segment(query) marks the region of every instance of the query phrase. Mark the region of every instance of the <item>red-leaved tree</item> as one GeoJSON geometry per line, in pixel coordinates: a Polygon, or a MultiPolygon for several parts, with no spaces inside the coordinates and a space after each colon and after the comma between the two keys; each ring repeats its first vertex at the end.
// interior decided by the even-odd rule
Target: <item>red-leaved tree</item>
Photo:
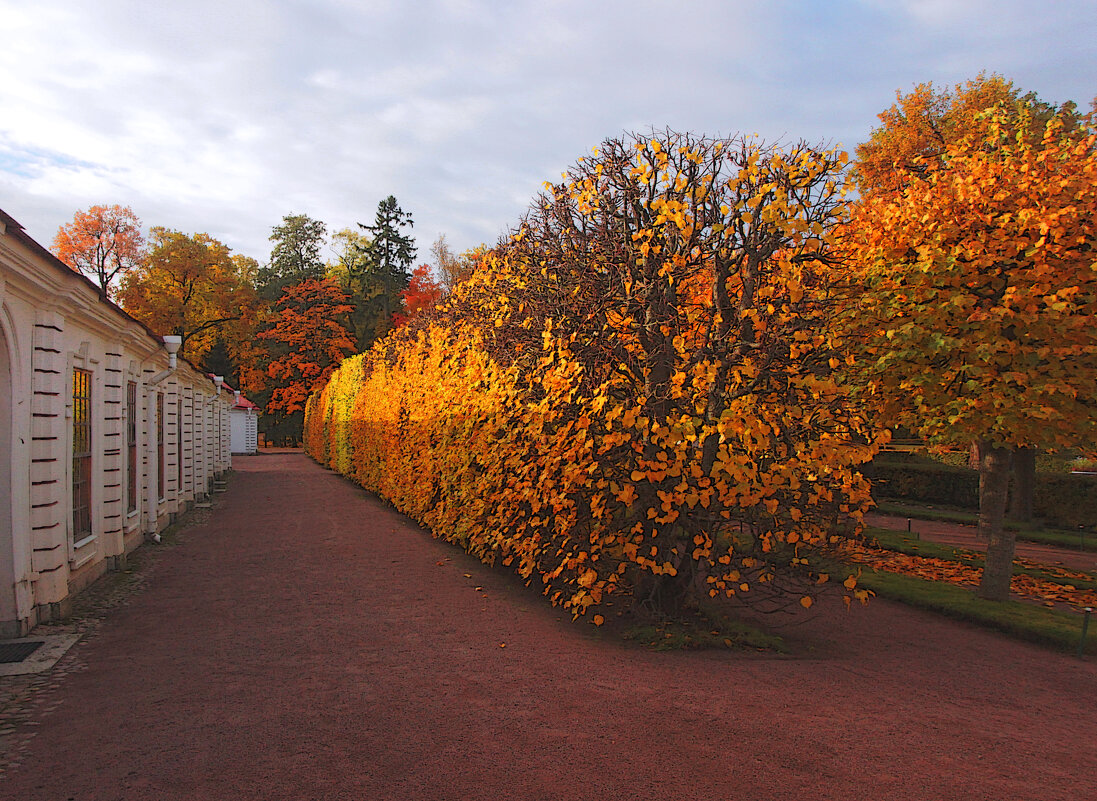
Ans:
{"type": "Polygon", "coordinates": [[[53,241],[53,249],[56,256],[75,271],[84,273],[98,281],[102,296],[107,296],[112,281],[139,264],[144,256],[144,239],[141,233],[141,222],[130,207],[94,205],[86,211],[77,211],[72,221],[60,227],[53,241]]]}

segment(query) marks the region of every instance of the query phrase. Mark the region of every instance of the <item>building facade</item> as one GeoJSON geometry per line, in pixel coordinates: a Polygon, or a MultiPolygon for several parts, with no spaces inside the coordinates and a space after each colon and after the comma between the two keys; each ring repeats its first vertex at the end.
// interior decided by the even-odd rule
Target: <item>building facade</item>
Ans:
{"type": "Polygon", "coordinates": [[[178,342],[155,335],[100,294],[97,285],[65,266],[29,236],[15,220],[0,209],[0,637],[20,637],[42,622],[66,615],[73,596],[108,570],[122,568],[127,554],[212,490],[214,479],[231,466],[229,411],[235,402],[232,394],[174,353],[178,342]]]}
{"type": "Polygon", "coordinates": [[[259,407],[240,394],[230,412],[231,439],[230,444],[232,454],[254,454],[258,452],[258,421],[259,407]]]}

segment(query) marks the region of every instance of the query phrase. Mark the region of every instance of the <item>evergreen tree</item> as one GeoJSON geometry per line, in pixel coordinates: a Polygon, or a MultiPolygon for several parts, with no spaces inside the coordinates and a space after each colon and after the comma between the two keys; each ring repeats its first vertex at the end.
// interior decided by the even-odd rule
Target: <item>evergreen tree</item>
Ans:
{"type": "Polygon", "coordinates": [[[228,344],[223,336],[219,335],[212,346],[202,359],[200,369],[209,374],[222,376],[230,386],[236,389],[241,389],[238,366],[230,351],[228,344]]]}
{"type": "Polygon", "coordinates": [[[369,238],[369,242],[356,246],[362,257],[355,265],[360,274],[350,276],[355,311],[352,315],[359,349],[366,350],[373,341],[384,336],[393,325],[393,314],[402,309],[402,293],[408,288],[411,277],[410,269],[417,251],[412,237],[403,233],[401,229],[413,227],[412,215],[400,208],[393,195],[379,202],[373,225],[358,224],[369,238]]]}

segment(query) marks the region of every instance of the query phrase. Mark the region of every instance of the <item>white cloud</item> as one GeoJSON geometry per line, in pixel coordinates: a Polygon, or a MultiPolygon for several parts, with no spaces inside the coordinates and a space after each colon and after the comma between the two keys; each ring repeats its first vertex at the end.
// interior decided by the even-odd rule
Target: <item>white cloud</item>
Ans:
{"type": "Polygon", "coordinates": [[[372,219],[377,202],[391,192],[415,216],[421,256],[441,231],[458,249],[494,239],[516,221],[540,186],[606,136],[653,126],[726,134],[757,131],[768,138],[841,140],[852,149],[896,90],[924,80],[956,82],[984,69],[997,70],[1051,99],[1086,98],[1094,68],[1092,10],[1089,3],[947,2],[935,0],[750,3],[724,0],[671,3],[665,0],[360,2],[190,2],[186,4],[65,0],[0,0],[7,35],[0,53],[0,205],[45,244],[76,209],[101,202],[131,204],[146,223],[210,233],[246,254],[265,259],[270,227],[291,211],[310,214],[337,228],[372,219]]]}

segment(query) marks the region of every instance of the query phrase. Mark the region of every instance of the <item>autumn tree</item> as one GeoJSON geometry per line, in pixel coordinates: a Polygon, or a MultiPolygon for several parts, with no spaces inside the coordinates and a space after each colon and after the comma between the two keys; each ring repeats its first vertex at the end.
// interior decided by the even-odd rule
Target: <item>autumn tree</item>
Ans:
{"type": "Polygon", "coordinates": [[[349,281],[352,290],[351,301],[354,305],[355,332],[359,349],[364,350],[375,340],[383,337],[392,326],[393,316],[401,307],[401,293],[408,288],[411,276],[410,271],[416,252],[414,240],[410,235],[403,233],[403,229],[413,227],[412,216],[400,208],[394,196],[390,195],[379,203],[373,224],[357,224],[367,238],[358,247],[359,259],[354,262],[349,281]]]}
{"type": "Polygon", "coordinates": [[[346,294],[334,279],[309,279],[286,288],[275,305],[267,328],[258,335],[270,345],[273,357],[267,366],[268,386],[259,396],[264,409],[263,428],[271,439],[292,442],[300,441],[305,402],[308,396],[318,385],[323,383],[343,359],[355,351],[355,343],[349,329],[348,315],[352,309],[346,294]]]}
{"type": "Polygon", "coordinates": [[[324,223],[302,214],[291,214],[284,217],[282,223],[273,227],[269,240],[274,243],[268,264],[258,269],[257,284],[260,296],[273,303],[286,287],[310,279],[320,279],[324,277],[324,263],[319,253],[326,240],[327,230],[324,223]]]}
{"type": "Polygon", "coordinates": [[[457,256],[449,246],[444,234],[440,234],[431,247],[431,252],[433,263],[439,274],[442,288],[444,292],[451,292],[456,285],[470,277],[475,267],[474,257],[477,252],[481,253],[486,252],[487,248],[483,246],[457,256]]]}
{"type": "Polygon", "coordinates": [[[401,293],[402,306],[400,311],[394,314],[393,325],[397,327],[416,317],[425,310],[434,306],[441,298],[443,294],[443,286],[434,278],[429,265],[424,264],[419,266],[413,271],[408,288],[401,293]]]}
{"type": "Polygon", "coordinates": [[[105,297],[112,291],[112,283],[137,266],[143,258],[144,240],[141,230],[141,223],[130,207],[95,205],[84,211],[77,211],[72,221],[60,227],[53,241],[54,254],[72,269],[90,276],[98,282],[101,294],[105,297]]]}
{"type": "MultiPolygon", "coordinates": [[[[751,139],[713,139],[668,131],[607,141],[538,197],[522,222],[432,311],[350,360],[310,402],[309,448],[444,536],[488,561],[510,565],[574,614],[587,614],[613,594],[631,594],[638,610],[673,615],[720,595],[763,609],[812,604],[818,587],[828,579],[817,557],[847,537],[857,538],[869,487],[856,468],[876,451],[875,433],[853,401],[839,369],[847,355],[838,334],[833,282],[844,275],[832,238],[844,214],[845,155],[803,143],[782,149],[751,139]]],[[[863,599],[853,577],[844,586],[863,599]]]]}
{"type": "Polygon", "coordinates": [[[1073,130],[1080,121],[1072,102],[1060,109],[1039,99],[1034,93],[1022,94],[1012,83],[999,75],[982,73],[974,79],[947,89],[936,88],[932,83],[921,83],[908,93],[897,92],[897,102],[879,115],[881,125],[872,131],[870,139],[857,148],[855,171],[860,192],[864,196],[900,192],[913,180],[942,165],[949,150],[964,141],[979,140],[989,133],[988,109],[996,107],[1013,116],[1016,133],[1036,143],[1042,137],[1044,126],[1053,114],[1059,114],[1068,130],[1073,130]],[[1023,128],[1019,121],[1023,108],[1025,117],[1023,128]]]}
{"type": "Polygon", "coordinates": [[[254,315],[261,304],[246,274],[249,261],[234,258],[227,246],[205,233],[187,234],[161,227],[151,229],[151,248],[144,262],[124,276],[119,293],[120,302],[127,312],[158,333],[179,335],[182,339],[181,354],[198,363],[214,344],[219,334],[254,315]]]}
{"type": "MultiPolygon", "coordinates": [[[[924,177],[944,164],[950,148],[961,147],[965,141],[979,141],[989,134],[989,109],[996,108],[1011,119],[1016,134],[1035,144],[1042,138],[1045,126],[1053,114],[1059,114],[1064,124],[1064,131],[1084,135],[1084,127],[1073,103],[1066,103],[1060,108],[1041,100],[1033,92],[1023,93],[1000,75],[982,73],[972,80],[941,90],[930,83],[919,84],[908,93],[897,92],[897,102],[878,116],[882,124],[873,131],[869,140],[858,147],[855,171],[861,196],[870,197],[903,192],[915,178],[924,177]]],[[[1014,453],[1013,464],[1014,481],[1010,494],[1010,515],[1017,520],[1031,520],[1035,485],[1035,451],[1021,447],[1014,453]]],[[[973,461],[978,464],[978,442],[970,444],[973,461]]]]}
{"type": "Polygon", "coordinates": [[[1094,269],[1097,156],[1092,118],[1078,118],[1070,104],[1049,114],[1046,105],[1022,99],[999,104],[976,116],[968,134],[945,143],[925,172],[913,171],[900,191],[868,193],[850,229],[851,254],[863,287],[852,305],[851,323],[865,341],[867,398],[875,402],[887,422],[912,429],[934,444],[962,447],[975,440],[980,445],[980,533],[989,543],[979,596],[996,600],[1008,598],[1015,538],[1002,524],[1012,457],[1020,448],[1092,448],[1097,440],[1097,273],[1094,269]]]}

